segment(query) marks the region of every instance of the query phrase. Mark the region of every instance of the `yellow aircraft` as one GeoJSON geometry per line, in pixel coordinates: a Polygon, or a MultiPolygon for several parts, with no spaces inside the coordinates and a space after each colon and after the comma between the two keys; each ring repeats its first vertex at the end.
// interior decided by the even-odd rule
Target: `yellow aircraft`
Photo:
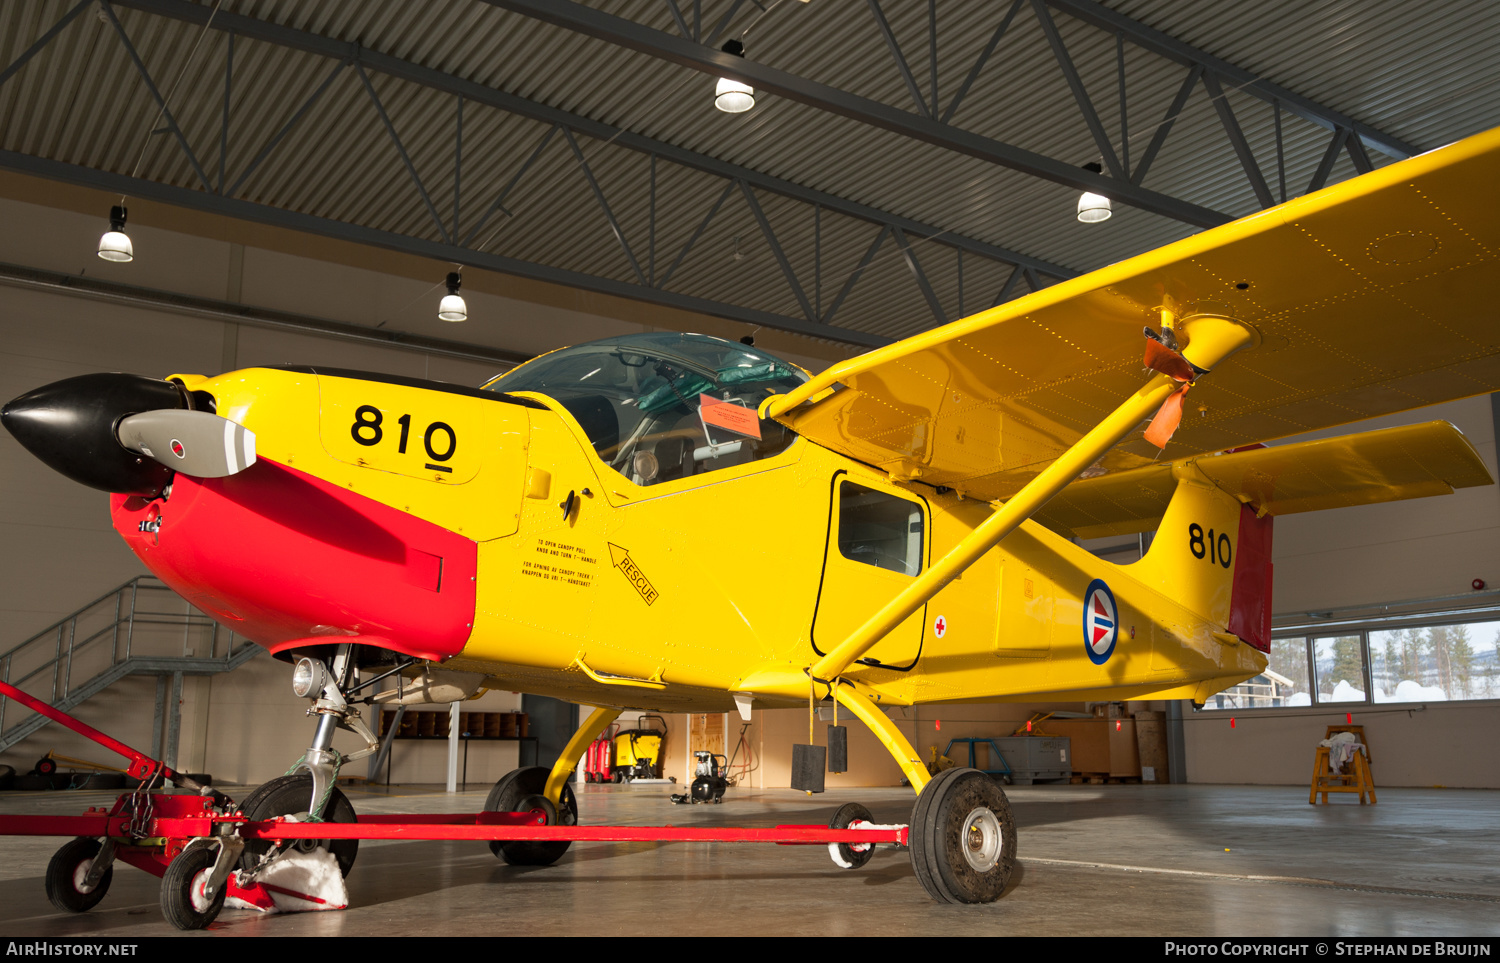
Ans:
{"type": "MultiPolygon", "coordinates": [[[[982,773],[956,768],[933,778],[883,709],[924,703],[1144,698],[1203,699],[1264,670],[1269,643],[1273,515],[1435,494],[1492,480],[1458,430],[1439,422],[1267,449],[1254,443],[1500,388],[1500,331],[1493,314],[1500,221],[1500,130],[1368,174],[808,375],[754,347],[691,334],[632,334],[544,354],[478,389],[342,370],[288,366],[164,380],[94,374],[42,387],[6,405],[3,423],[38,456],[74,479],[111,491],[114,526],[147,566],[192,603],[295,665],[294,684],[319,721],[300,776],[270,782],[242,804],[251,819],[304,810],[354,818],[332,784],[341,756],[330,743],[341,726],[376,744],[357,711],[359,702],[449,702],[493,686],[598,706],[551,769],[520,769],[497,783],[486,808],[505,811],[541,793],[570,821],[577,811],[566,782],[586,746],[626,708],[678,712],[801,706],[832,698],[876,733],[918,792],[910,839],[916,877],[939,902],[996,900],[1015,865],[1015,827],[1002,790],[982,773]],[[1144,559],[1120,566],[1090,555],[1075,538],[1149,530],[1159,533],[1144,559]]],[[[567,843],[495,843],[509,862],[551,863],[567,843]]],[[[799,777],[817,783],[817,754],[802,753],[799,777]]]]}

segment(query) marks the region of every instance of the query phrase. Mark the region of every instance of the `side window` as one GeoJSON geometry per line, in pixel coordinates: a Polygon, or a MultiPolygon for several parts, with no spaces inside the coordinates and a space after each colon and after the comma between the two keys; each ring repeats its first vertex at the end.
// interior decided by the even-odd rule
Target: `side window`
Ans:
{"type": "Polygon", "coordinates": [[[917,575],[922,568],[924,523],[922,507],[914,502],[844,480],[839,487],[838,545],[841,554],[848,559],[907,575],[917,575]]]}

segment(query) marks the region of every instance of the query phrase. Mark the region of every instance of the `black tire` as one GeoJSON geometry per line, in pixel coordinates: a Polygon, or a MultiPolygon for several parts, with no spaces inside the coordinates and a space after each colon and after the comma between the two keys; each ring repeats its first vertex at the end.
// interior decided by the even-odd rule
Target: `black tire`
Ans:
{"type": "MultiPolygon", "coordinates": [[[[255,821],[307,812],[311,801],[312,785],[311,774],[301,774],[277,777],[257,788],[244,800],[239,809],[248,820],[255,821]]],[[[356,858],[359,843],[358,839],[318,840],[294,840],[288,844],[308,853],[319,848],[330,850],[336,858],[342,874],[347,877],[356,858]]],[[[357,819],[354,809],[342,792],[334,787],[324,808],[324,821],[340,823],[356,823],[357,819]]],[[[258,865],[262,856],[275,845],[269,841],[248,841],[240,860],[240,868],[249,871],[258,865]]]]}
{"type": "Polygon", "coordinates": [[[112,880],[113,866],[107,868],[96,886],[86,890],[82,888],[82,881],[94,859],[102,848],[99,840],[88,837],[78,837],[67,842],[54,854],[47,868],[44,883],[48,899],[58,909],[70,912],[85,912],[99,903],[108,891],[112,880]]]}
{"type": "Polygon", "coordinates": [[[34,772],[38,775],[45,776],[50,776],[56,772],[58,768],[57,762],[53,759],[49,757],[44,757],[39,759],[34,768],[34,772]]]}
{"type": "Polygon", "coordinates": [[[911,859],[917,879],[935,901],[947,903],[987,903],[999,899],[1010,880],[1015,865],[1017,836],[1012,812],[1004,792],[990,776],[977,770],[956,768],[943,772],[927,784],[914,807],[910,832],[911,859]]]}
{"type": "MultiPolygon", "coordinates": [[[[521,812],[533,808],[528,797],[542,795],[550,770],[544,767],[527,767],[514,770],[499,780],[489,793],[484,809],[488,812],[521,812]]],[[[556,862],[569,848],[571,841],[490,841],[491,851],[510,865],[529,866],[545,866],[556,862]]],[[[561,805],[556,807],[558,825],[575,825],[577,821],[577,804],[571,786],[565,784],[561,796],[561,805]]]]}
{"type": "Polygon", "coordinates": [[[620,784],[624,782],[625,776],[623,771],[619,769],[615,769],[612,773],[612,782],[615,784],[620,784]]]}
{"type": "MultiPolygon", "coordinates": [[[[873,822],[873,816],[867,808],[857,803],[849,803],[840,807],[829,821],[829,828],[838,830],[847,829],[852,822],[861,820],[873,822]]],[[[839,859],[834,861],[842,867],[855,869],[863,867],[874,855],[874,844],[869,844],[861,851],[854,849],[852,845],[847,843],[836,843],[839,859]]]]}
{"type": "Polygon", "coordinates": [[[228,885],[221,885],[211,898],[203,896],[202,889],[215,863],[217,854],[215,848],[198,848],[179,854],[169,865],[161,883],[160,904],[164,917],[179,930],[202,930],[214,921],[224,904],[228,885]]]}

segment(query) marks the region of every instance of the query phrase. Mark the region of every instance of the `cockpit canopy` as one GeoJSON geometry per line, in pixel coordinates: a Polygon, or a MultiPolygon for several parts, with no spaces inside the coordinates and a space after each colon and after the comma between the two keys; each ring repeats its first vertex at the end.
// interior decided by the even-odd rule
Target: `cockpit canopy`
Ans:
{"type": "Polygon", "coordinates": [[[796,366],[751,347],[703,335],[659,332],[618,337],[573,346],[539,357],[487,383],[484,388],[499,392],[532,391],[554,398],[578,420],[600,460],[638,485],[653,485],[775,456],[790,445],[796,436],[779,423],[757,417],[758,404],[767,396],[785,393],[807,380],[807,374],[796,366]]]}

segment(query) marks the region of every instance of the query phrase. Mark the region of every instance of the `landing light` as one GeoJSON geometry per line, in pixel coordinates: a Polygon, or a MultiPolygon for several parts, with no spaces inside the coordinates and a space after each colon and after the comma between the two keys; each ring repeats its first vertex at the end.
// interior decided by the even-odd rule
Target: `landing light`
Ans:
{"type": "Polygon", "coordinates": [[[315,698],[321,693],[327,681],[327,670],[322,662],[304,657],[297,662],[294,668],[292,683],[295,695],[302,698],[315,698]]]}

